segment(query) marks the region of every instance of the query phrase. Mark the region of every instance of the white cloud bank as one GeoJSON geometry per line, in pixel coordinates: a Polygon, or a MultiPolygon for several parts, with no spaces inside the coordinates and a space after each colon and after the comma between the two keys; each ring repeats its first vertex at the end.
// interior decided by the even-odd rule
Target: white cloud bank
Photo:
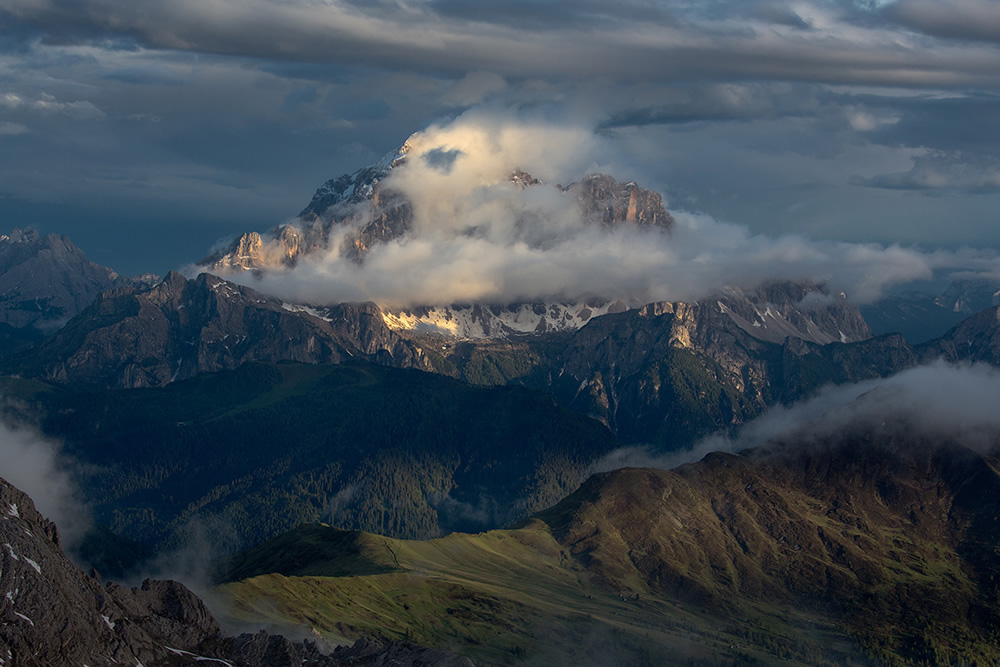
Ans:
{"type": "Polygon", "coordinates": [[[28,428],[12,428],[0,423],[0,476],[32,498],[37,510],[56,524],[65,543],[72,544],[82,537],[90,525],[90,518],[78,496],[78,491],[71,472],[70,464],[61,453],[58,445],[28,428]]]}
{"type": "Polygon", "coordinates": [[[997,398],[1000,394],[1000,369],[985,364],[961,365],[937,362],[906,370],[888,378],[826,388],[812,398],[787,406],[774,406],[760,417],[746,424],[737,435],[715,434],[700,441],[688,450],[661,455],[641,446],[618,449],[596,465],[594,472],[630,466],[670,469],[697,460],[714,451],[734,452],[778,442],[797,447],[806,447],[851,429],[862,429],[894,435],[914,432],[929,441],[956,442],[985,453],[997,451],[1000,446],[1000,413],[997,409],[997,398]]]}
{"type": "Polygon", "coordinates": [[[798,235],[772,236],[752,233],[746,226],[718,221],[698,213],[673,211],[677,223],[671,233],[625,225],[609,230],[583,218],[574,193],[555,188],[596,172],[631,173],[627,164],[585,118],[569,124],[527,114],[476,109],[413,136],[407,162],[393,170],[384,185],[403,192],[414,206],[413,229],[405,237],[370,248],[362,266],[343,258],[340,245],[349,241],[356,230],[342,227],[332,235],[329,252],[311,255],[290,271],[271,271],[259,282],[247,275],[234,277],[287,300],[322,304],[369,300],[390,307],[478,302],[503,303],[537,300],[571,301],[628,298],[635,302],[698,299],[728,284],[749,288],[768,280],[780,279],[817,281],[861,304],[878,298],[890,286],[933,277],[935,271],[963,271],[986,276],[1000,277],[1000,258],[995,251],[960,250],[927,252],[904,246],[811,240],[798,235]],[[514,169],[522,169],[550,185],[521,189],[508,180],[514,169]]]}

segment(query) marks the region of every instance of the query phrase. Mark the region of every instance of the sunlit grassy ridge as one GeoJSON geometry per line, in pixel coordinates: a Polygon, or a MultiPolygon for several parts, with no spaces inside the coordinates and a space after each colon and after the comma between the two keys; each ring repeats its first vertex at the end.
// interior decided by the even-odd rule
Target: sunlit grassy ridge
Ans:
{"type": "MultiPolygon", "coordinates": [[[[961,448],[910,442],[874,442],[863,438],[809,451],[763,455],[717,455],[673,471],[626,469],[593,477],[571,496],[518,528],[425,541],[402,541],[367,535],[347,539],[336,529],[308,529],[313,538],[365,545],[352,570],[337,558],[340,577],[264,574],[224,584],[236,618],[308,626],[333,639],[370,635],[386,638],[404,637],[457,651],[489,665],[535,660],[538,664],[638,664],[743,662],[829,664],[995,664],[1000,658],[996,572],[1000,543],[997,523],[1000,481],[994,461],[961,448]],[[373,563],[392,571],[370,574],[373,563]]],[[[279,561],[294,550],[290,536],[263,548],[279,561]]]]}
{"type": "MultiPolygon", "coordinates": [[[[661,664],[665,659],[714,664],[738,638],[715,630],[710,616],[689,612],[660,598],[627,598],[590,582],[590,576],[552,536],[544,524],[534,522],[521,529],[496,531],[477,535],[456,534],[430,541],[405,541],[364,535],[376,558],[399,564],[396,572],[334,576],[260,575],[221,586],[221,591],[232,600],[232,620],[308,626],[331,640],[351,640],[361,635],[393,639],[409,638],[419,643],[450,648],[485,664],[511,664],[529,660],[552,664],[610,664],[623,659],[632,664],[661,664]]],[[[286,551],[284,537],[269,546],[278,554],[286,551]]],[[[341,531],[325,528],[330,541],[343,540],[341,531]]],[[[359,571],[369,567],[371,555],[358,558],[359,571]]],[[[314,536],[319,527],[307,529],[314,536]]]]}

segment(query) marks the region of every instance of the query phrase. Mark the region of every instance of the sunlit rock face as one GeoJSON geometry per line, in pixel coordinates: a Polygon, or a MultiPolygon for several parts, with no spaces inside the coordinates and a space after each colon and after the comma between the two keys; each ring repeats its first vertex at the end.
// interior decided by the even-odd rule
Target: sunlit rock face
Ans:
{"type": "MultiPolygon", "coordinates": [[[[327,181],[318,190],[294,222],[277,226],[263,237],[255,231],[242,235],[227,248],[202,260],[199,265],[214,272],[260,271],[293,267],[302,256],[331,250],[331,235],[336,230],[351,229],[338,249],[341,256],[360,262],[373,246],[404,237],[413,229],[415,213],[414,204],[401,188],[392,184],[393,170],[405,164],[412,149],[413,138],[372,165],[327,181]]],[[[548,185],[526,172],[516,168],[509,172],[508,177],[492,185],[496,187],[514,186],[519,190],[535,187],[549,187],[571,194],[581,221],[612,227],[622,225],[669,229],[675,224],[658,193],[641,188],[635,182],[621,183],[606,174],[594,174],[568,186],[548,185]]]]}

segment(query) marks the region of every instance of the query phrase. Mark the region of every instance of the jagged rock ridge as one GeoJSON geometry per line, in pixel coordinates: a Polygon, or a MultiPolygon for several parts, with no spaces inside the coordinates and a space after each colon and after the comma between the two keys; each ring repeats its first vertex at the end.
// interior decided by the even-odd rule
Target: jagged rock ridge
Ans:
{"type": "Polygon", "coordinates": [[[94,382],[121,387],[158,386],[206,372],[233,368],[248,361],[335,362],[357,356],[393,366],[423,367],[421,349],[387,329],[375,304],[342,304],[328,309],[323,317],[205,273],[192,280],[172,271],[162,282],[151,288],[125,287],[102,293],[95,302],[40,346],[34,359],[25,360],[26,370],[60,382],[94,382]]]}
{"type": "MultiPolygon", "coordinates": [[[[789,336],[815,343],[864,341],[872,333],[856,308],[847,302],[844,295],[830,296],[819,286],[806,282],[771,282],[751,291],[729,286],[713,296],[688,305],[695,307],[717,308],[754,338],[779,343],[789,336]]],[[[415,335],[435,334],[462,339],[502,339],[578,330],[593,319],[603,315],[620,313],[641,305],[617,299],[582,303],[528,303],[504,305],[455,305],[447,307],[417,307],[395,310],[383,308],[383,316],[388,328],[415,335]]],[[[663,312],[685,306],[681,302],[660,302],[646,307],[663,312]]]]}

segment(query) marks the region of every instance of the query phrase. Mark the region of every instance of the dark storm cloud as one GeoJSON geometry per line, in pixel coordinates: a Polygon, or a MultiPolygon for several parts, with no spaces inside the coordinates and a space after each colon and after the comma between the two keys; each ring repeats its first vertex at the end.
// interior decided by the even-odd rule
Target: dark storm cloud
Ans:
{"type": "Polygon", "coordinates": [[[899,122],[881,126],[867,137],[872,141],[890,146],[897,145],[922,146],[941,151],[1000,151],[1000,133],[996,132],[997,120],[1000,116],[1000,96],[992,92],[971,91],[967,92],[891,99],[874,96],[856,96],[857,103],[875,108],[892,108],[899,122]]]}
{"type": "Polygon", "coordinates": [[[507,4],[446,2],[413,4],[392,3],[300,2],[276,3],[259,0],[189,0],[167,3],[144,0],[89,0],[71,3],[52,0],[6,0],[5,12],[37,31],[71,40],[73,27],[82,37],[105,34],[132,36],[148,47],[267,58],[396,67],[454,73],[478,69],[519,76],[603,76],[635,80],[667,80],[697,77],[733,77],[919,85],[995,84],[998,80],[997,55],[993,50],[974,51],[944,48],[932,53],[902,30],[888,35],[883,28],[856,20],[859,11],[846,5],[823,3],[752,3],[742,9],[730,3],[674,4],[664,11],[661,4],[576,2],[507,4]]]}
{"type": "Polygon", "coordinates": [[[900,0],[887,6],[884,12],[886,17],[903,25],[930,35],[963,40],[1000,42],[1000,4],[992,0],[952,0],[945,2],[938,0],[900,0]]]}

